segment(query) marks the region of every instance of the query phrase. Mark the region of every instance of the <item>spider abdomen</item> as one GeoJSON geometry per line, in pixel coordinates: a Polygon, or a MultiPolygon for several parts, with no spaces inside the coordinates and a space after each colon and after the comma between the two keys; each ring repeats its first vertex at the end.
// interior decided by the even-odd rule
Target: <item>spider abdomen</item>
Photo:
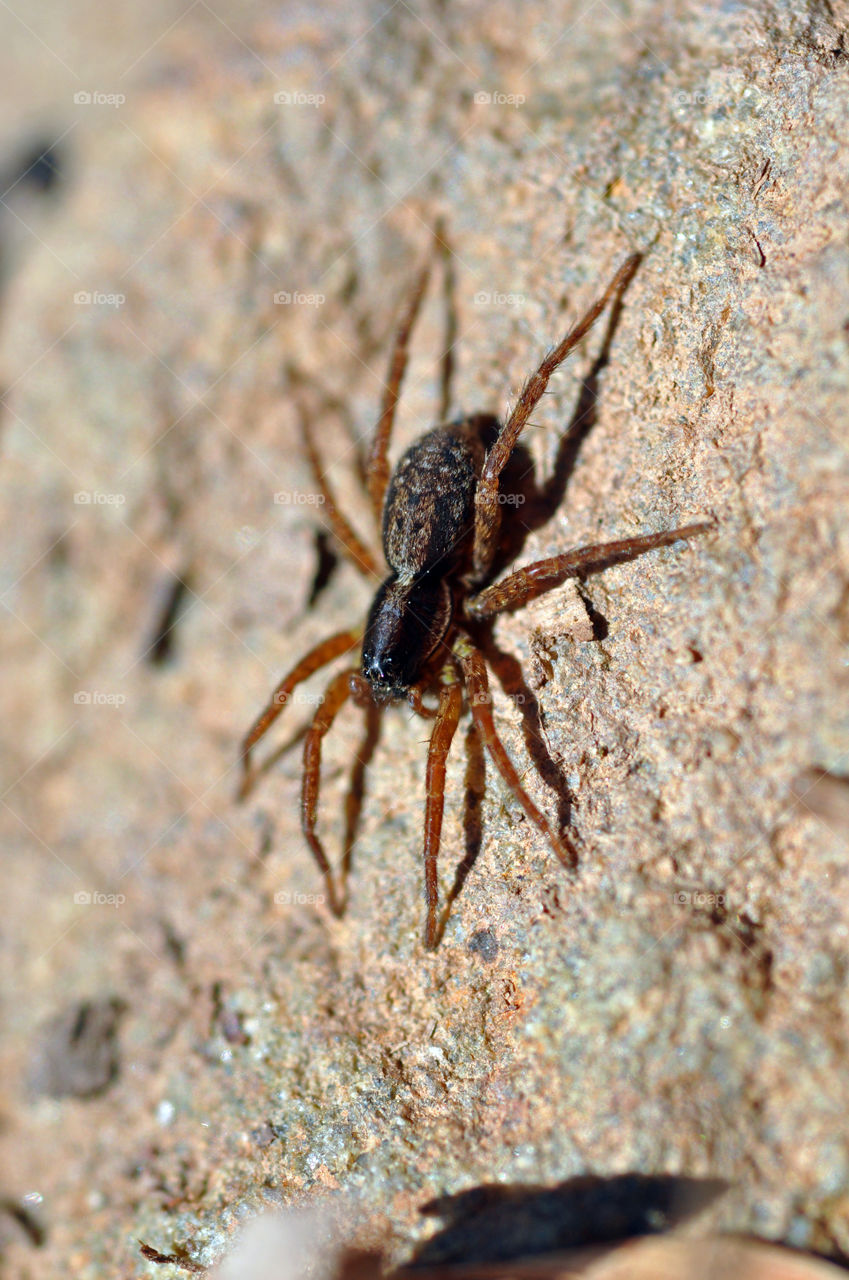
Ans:
{"type": "Polygon", "coordinates": [[[483,459],[483,443],[467,421],[433,429],[412,445],[398,462],[389,483],[383,513],[383,546],[387,563],[402,582],[410,582],[438,566],[441,576],[450,573],[462,548],[468,541],[474,526],[475,491],[483,459]]]}

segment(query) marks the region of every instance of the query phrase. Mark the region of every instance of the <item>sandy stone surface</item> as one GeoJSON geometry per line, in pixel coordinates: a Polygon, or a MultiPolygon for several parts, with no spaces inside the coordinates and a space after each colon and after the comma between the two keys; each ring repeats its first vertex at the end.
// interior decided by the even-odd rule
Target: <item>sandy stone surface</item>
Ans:
{"type": "MultiPolygon", "coordinates": [[[[169,25],[127,81],[122,105],[65,108],[74,127],[67,183],[7,282],[2,311],[3,809],[2,1238],[13,1277],[178,1276],[139,1257],[138,1239],[211,1266],[260,1209],[354,1197],[350,1230],[400,1261],[433,1226],[419,1215],[425,1201],[488,1181],[550,1183],[584,1174],[665,1173],[726,1180],[711,1226],[848,1255],[849,579],[847,396],[849,389],[849,74],[845,12],[839,6],[532,3],[359,4],[315,14],[307,5],[169,25]],[[363,620],[372,591],[343,561],[311,604],[324,519],[300,445],[293,389],[306,388],[331,482],[363,537],[374,535],[356,480],[356,446],[374,422],[398,310],[441,214],[454,249],[458,322],[453,410],[504,412],[523,379],[635,248],[646,256],[627,294],[564,498],[548,525],[528,537],[521,559],[715,516],[718,531],[592,576],[552,612],[517,611],[495,629],[539,703],[544,743],[570,793],[582,864],[570,879],[489,768],[481,850],[435,955],[424,953],[421,836],[426,726],[403,709],[389,712],[368,776],[347,917],[332,920],[299,826],[300,750],[281,754],[245,805],[235,804],[237,743],[281,673],[324,635],[363,620]],[[64,1034],[98,1089],[55,1096],[36,1064],[50,1035],[64,1034]],[[113,1045],[87,1044],[90,1008],[121,1008],[113,1045]],[[178,581],[185,583],[165,652],[153,646],[178,581]]],[[[437,275],[415,334],[393,456],[434,420],[445,324],[437,275]]],[[[553,381],[526,440],[541,476],[549,473],[606,333],[602,322],[553,381]]],[[[360,712],[347,707],[327,743],[321,830],[338,858],[350,762],[362,735],[360,712]]],[[[533,768],[519,706],[495,684],[499,727],[534,799],[553,817],[558,799],[533,768]]],[[[451,762],[441,873],[445,892],[463,852],[464,726],[451,762]]],[[[268,740],[268,753],[297,737],[324,685],[317,676],[268,740]]]]}

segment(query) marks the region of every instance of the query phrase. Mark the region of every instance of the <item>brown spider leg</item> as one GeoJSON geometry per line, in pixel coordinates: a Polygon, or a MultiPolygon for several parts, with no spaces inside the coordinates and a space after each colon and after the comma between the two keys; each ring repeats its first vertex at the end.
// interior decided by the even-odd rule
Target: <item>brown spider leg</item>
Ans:
{"type": "Polygon", "coordinates": [[[485,461],[475,496],[475,539],[472,581],[481,582],[490,568],[496,550],[501,519],[501,511],[498,501],[500,476],[527,421],[546,389],[550,378],[557,368],[586,334],[612,298],[621,296],[630,282],[641,260],[641,254],[633,254],[623,263],[603,294],[556,347],[545,356],[535,373],[529,377],[522,388],[516,403],[485,461]]]}
{"type": "Polygon", "coordinates": [[[444,221],[439,219],[436,226],[436,242],[443,264],[443,299],[445,318],[444,349],[441,364],[440,405],[439,422],[447,422],[451,403],[451,394],[454,366],[454,349],[456,345],[458,333],[457,311],[455,302],[456,286],[456,278],[453,253],[445,236],[444,221]]]}
{"type": "Polygon", "coordinates": [[[574,870],[578,860],[577,850],[569,837],[554,830],[523,788],[517,771],[510,759],[495,729],[486,666],[483,656],[466,634],[460,634],[454,644],[454,652],[461,666],[468,693],[473,718],[483,741],[497,769],[528,817],[550,844],[560,861],[570,870],[574,870]]]}
{"type": "Polygon", "coordinates": [[[362,541],[338,506],[324,471],[313,436],[308,412],[303,404],[299,404],[298,409],[303,443],[314,479],[323,499],[324,514],[333,534],[356,567],[367,576],[380,577],[380,571],[377,561],[372,552],[362,541]]]}
{"type": "Polygon", "coordinates": [[[330,865],[315,829],[320,780],[321,747],[323,739],[344,704],[351,695],[350,677],[353,671],[347,670],[338,674],[332,679],[318,708],[307,733],[304,746],[301,806],[301,820],[303,833],[325,880],[330,908],[334,915],[341,916],[344,910],[344,898],[337,895],[330,865]]]}
{"type": "Polygon", "coordinates": [[[440,843],[444,807],[446,763],[451,743],[456,731],[462,706],[462,687],[453,669],[447,666],[443,673],[438,710],[428,749],[426,776],[426,797],[424,853],[426,912],[425,947],[432,951],[438,943],[438,915],[439,897],[437,871],[437,860],[440,843]]]}
{"type": "Polygon", "coordinates": [[[478,620],[522,606],[532,599],[559,585],[568,578],[601,570],[630,560],[650,550],[709,531],[717,527],[711,522],[702,522],[667,531],[584,547],[533,563],[492,584],[465,602],[468,616],[478,620]]]}
{"type": "Polygon", "coordinates": [[[431,708],[425,705],[423,701],[423,696],[424,688],[421,684],[412,687],[408,690],[407,697],[408,704],[417,714],[426,719],[434,719],[438,714],[439,708],[431,708]]]}
{"type": "Polygon", "coordinates": [[[323,641],[304,656],[288,674],[279,683],[266,706],[242,742],[240,756],[242,768],[242,777],[237,798],[242,801],[249,793],[255,779],[251,769],[250,753],[282,711],[296,686],[336,658],[348,652],[360,642],[363,634],[358,628],[333,635],[323,641]]]}
{"type": "Polygon", "coordinates": [[[431,269],[430,258],[420,272],[410,294],[395,337],[381,411],[375,431],[368,459],[366,471],[369,492],[378,528],[381,524],[384,499],[389,477],[388,446],[401,386],[408,359],[408,345],[411,332],[421,306],[431,269]]]}
{"type": "MultiPolygon", "coordinates": [[[[354,850],[364,798],[366,773],[379,739],[381,720],[381,708],[370,699],[365,705],[365,732],[357,751],[355,761],[351,771],[350,783],[345,804],[345,829],[341,870],[342,898],[346,900],[346,886],[352,864],[354,850]]],[[[356,701],[353,685],[349,682],[352,700],[356,701]]]]}
{"type": "Polygon", "coordinates": [[[465,853],[456,870],[453,884],[447,895],[439,921],[437,936],[437,944],[442,940],[453,905],[460,893],[479,855],[482,843],[481,801],[485,791],[485,758],[480,734],[473,719],[469,724],[466,736],[466,756],[464,821],[465,853]]]}

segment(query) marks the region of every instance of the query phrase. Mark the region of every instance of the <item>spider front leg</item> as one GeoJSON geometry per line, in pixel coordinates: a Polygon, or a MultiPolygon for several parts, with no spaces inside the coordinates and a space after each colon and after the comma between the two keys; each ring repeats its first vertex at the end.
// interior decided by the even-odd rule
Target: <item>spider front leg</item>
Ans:
{"type": "Polygon", "coordinates": [[[452,665],[443,669],[439,701],[428,749],[426,776],[426,797],[424,853],[426,912],[425,947],[430,950],[435,949],[439,941],[438,926],[438,913],[439,897],[437,871],[437,860],[440,843],[444,806],[446,763],[451,744],[457,728],[462,705],[462,689],[452,665]]]}
{"type": "MultiPolygon", "coordinates": [[[[430,259],[421,269],[409,295],[395,336],[381,410],[366,465],[366,478],[375,518],[379,528],[382,522],[384,499],[389,480],[388,448],[401,388],[408,361],[409,340],[421,307],[433,265],[430,259]]],[[[456,342],[457,322],[453,299],[454,285],[453,256],[441,218],[434,231],[434,255],[442,259],[444,270],[444,295],[446,319],[445,344],[441,365],[440,384],[440,411],[443,418],[447,415],[450,402],[453,367],[453,348],[456,342]]]]}
{"type": "Polygon", "coordinates": [[[256,780],[251,768],[251,752],[285,707],[297,685],[338,657],[348,652],[359,644],[362,638],[362,630],[354,629],[335,634],[326,639],[314,648],[280,681],[267,705],[253,725],[242,743],[240,756],[242,768],[242,776],[237,798],[244,801],[256,780]]]}
{"type": "Polygon", "coordinates": [[[667,531],[584,547],[533,563],[492,584],[468,600],[465,607],[469,616],[475,619],[483,619],[524,605],[534,598],[556,587],[568,578],[590,573],[628,561],[650,550],[712,530],[717,526],[712,522],[702,522],[667,531]]]}
{"type": "Polygon", "coordinates": [[[489,571],[497,548],[502,512],[498,503],[500,474],[506,465],[524,427],[546,389],[551,376],[593,325],[612,298],[620,299],[637,270],[642,255],[634,254],[624,262],[603,294],[558,345],[546,355],[536,372],[527,379],[515,405],[485,461],[475,496],[475,523],[473,569],[472,580],[481,584],[489,571]]]}
{"type": "Polygon", "coordinates": [[[376,521],[381,526],[384,499],[389,477],[388,448],[401,386],[408,361],[408,347],[410,335],[420,309],[431,271],[431,264],[429,260],[421,270],[408,299],[395,337],[381,410],[368,458],[366,472],[368,488],[376,521]]]}
{"type": "Polygon", "coordinates": [[[473,718],[483,742],[502,778],[518,801],[527,816],[549,843],[560,861],[570,870],[574,870],[578,860],[577,848],[569,837],[555,831],[524,789],[516,769],[509,757],[495,729],[487,671],[483,656],[466,634],[461,633],[454,644],[453,651],[460,664],[467,689],[473,718]]]}
{"type": "Polygon", "coordinates": [[[310,418],[305,406],[299,403],[298,408],[302,439],[314,480],[323,499],[323,511],[331,530],[343,549],[358,569],[367,576],[380,577],[380,572],[377,561],[371,550],[363,542],[339,507],[332,492],[321,462],[313,436],[310,418]]]}

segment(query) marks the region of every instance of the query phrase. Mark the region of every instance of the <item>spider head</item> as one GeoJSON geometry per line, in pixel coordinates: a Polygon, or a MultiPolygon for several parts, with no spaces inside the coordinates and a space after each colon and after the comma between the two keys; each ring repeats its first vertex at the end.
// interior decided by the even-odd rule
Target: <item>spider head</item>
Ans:
{"type": "Polygon", "coordinates": [[[449,628],[453,611],[451,590],[445,580],[425,575],[410,583],[403,583],[393,575],[380,586],[370,610],[362,648],[362,675],[367,680],[376,703],[384,703],[405,698],[409,690],[416,682],[449,628]]]}

